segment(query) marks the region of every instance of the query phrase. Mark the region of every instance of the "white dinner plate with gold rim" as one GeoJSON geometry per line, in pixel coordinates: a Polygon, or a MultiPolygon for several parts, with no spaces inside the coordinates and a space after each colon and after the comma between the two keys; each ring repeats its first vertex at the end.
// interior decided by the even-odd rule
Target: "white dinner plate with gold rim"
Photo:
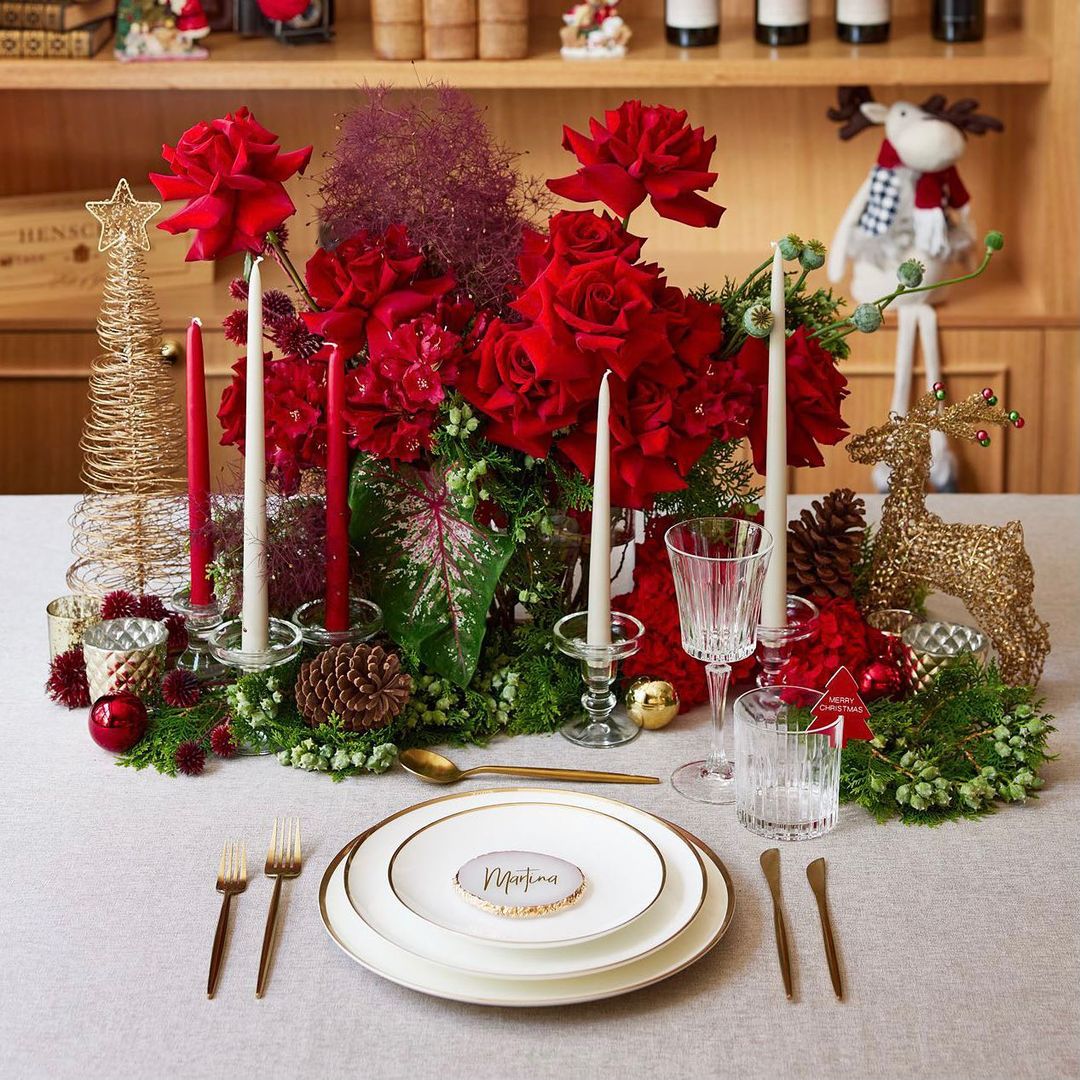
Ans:
{"type": "MultiPolygon", "coordinates": [[[[390,889],[404,907],[432,925],[467,939],[510,947],[543,948],[581,943],[611,933],[638,918],[656,902],[665,883],[666,866],[658,846],[635,826],[597,809],[564,803],[512,801],[469,807],[416,826],[389,857],[387,873],[390,889]],[[584,876],[584,888],[576,902],[543,916],[517,918],[485,910],[467,901],[454,883],[460,868],[487,853],[502,853],[513,859],[530,852],[567,861],[584,876]]],[[[502,865],[503,858],[496,856],[487,872],[528,869],[502,865]]]]}
{"type": "MultiPolygon", "coordinates": [[[[501,978],[547,979],[608,969],[652,953],[682,932],[704,903],[708,885],[704,865],[693,844],[661,820],[625,804],[617,804],[625,821],[654,842],[664,858],[667,873],[659,898],[639,918],[611,933],[581,944],[539,949],[510,948],[467,939],[430,924],[403,906],[394,894],[386,873],[387,859],[402,835],[416,835],[419,814],[438,822],[448,820],[445,805],[436,802],[383,824],[352,848],[345,862],[343,887],[358,916],[383,938],[414,954],[467,972],[501,978]]],[[[536,806],[535,789],[519,789],[494,796],[478,793],[462,802],[468,805],[478,802],[483,806],[536,806]]],[[[562,801],[566,792],[552,792],[549,799],[562,801]]],[[[565,802],[546,802],[548,806],[565,806],[565,802]]]]}
{"type": "MultiPolygon", "coordinates": [[[[335,943],[348,955],[370,971],[400,985],[438,997],[482,1005],[521,1007],[572,1004],[612,997],[657,983],[695,963],[716,945],[729,926],[735,905],[730,876],[721,860],[701,841],[673,824],[671,828],[696,845],[706,867],[710,884],[704,905],[683,933],[650,955],[617,968],[558,979],[538,980],[497,979],[467,972],[414,955],[381,937],[356,915],[345,892],[343,864],[352,849],[382,826],[398,817],[421,809],[414,807],[384,820],[346,845],[329,864],[320,884],[320,907],[324,925],[335,943]]],[[[616,816],[623,804],[595,796],[572,792],[571,798],[582,805],[606,806],[616,816]]],[[[515,788],[448,796],[420,805],[429,806],[465,796],[490,797],[512,794],[515,788]]],[[[518,790],[520,794],[534,798],[541,794],[566,798],[562,793],[518,790]]]]}

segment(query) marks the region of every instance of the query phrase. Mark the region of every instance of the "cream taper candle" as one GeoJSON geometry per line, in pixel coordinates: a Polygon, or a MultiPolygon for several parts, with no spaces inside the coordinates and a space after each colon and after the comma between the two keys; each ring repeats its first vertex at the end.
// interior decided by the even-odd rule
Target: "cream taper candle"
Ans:
{"type": "Polygon", "coordinates": [[[769,359],[767,393],[767,430],[765,496],[765,527],[773,538],[773,548],[763,591],[761,624],[772,627],[787,625],[787,415],[785,311],[783,257],[777,244],[774,251],[771,279],[771,308],[773,324],[769,340],[769,359]]]}
{"type": "Polygon", "coordinates": [[[611,371],[606,371],[601,381],[598,398],[593,483],[593,498],[590,549],[588,606],[586,639],[589,646],[605,646],[611,644],[611,618],[610,547],[611,525],[610,502],[610,433],[609,429],[610,395],[608,381],[611,371]]]}
{"type": "Polygon", "coordinates": [[[252,266],[248,286],[244,487],[243,591],[241,615],[242,652],[261,653],[268,649],[269,619],[267,557],[264,374],[262,339],[263,320],[262,313],[261,258],[256,258],[252,266]]]}

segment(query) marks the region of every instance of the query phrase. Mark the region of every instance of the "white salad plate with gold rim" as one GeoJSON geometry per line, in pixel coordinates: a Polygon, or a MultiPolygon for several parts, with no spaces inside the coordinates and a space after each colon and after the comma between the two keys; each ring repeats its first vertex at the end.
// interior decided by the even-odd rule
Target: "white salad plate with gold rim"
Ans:
{"type": "MultiPolygon", "coordinates": [[[[647,955],[618,966],[555,978],[501,978],[469,971],[416,954],[383,937],[357,915],[346,894],[344,866],[351,852],[390,824],[409,814],[417,825],[422,817],[433,821],[445,815],[448,801],[467,798],[472,805],[494,802],[539,800],[566,803],[599,809],[615,817],[644,814],[639,810],[601,797],[572,792],[552,792],[535,789],[507,789],[448,796],[399,812],[349,842],[330,862],[320,884],[320,909],[328,933],[344,952],[367,969],[398,984],[434,996],[483,1005],[521,1007],[572,1004],[611,997],[656,983],[693,964],[713,948],[728,929],[735,905],[730,876],[720,859],[702,842],[676,826],[664,824],[694,846],[706,869],[709,884],[703,904],[683,931],[647,955]]],[[[517,950],[521,956],[532,956],[528,950],[517,950]]],[[[572,949],[592,948],[591,943],[572,949]]]]}
{"type": "Polygon", "coordinates": [[[415,828],[390,855],[387,873],[391,890],[405,908],[436,927],[465,938],[512,947],[542,948],[580,943],[609,934],[639,917],[657,901],[665,882],[666,866],[658,846],[637,827],[594,808],[564,803],[515,801],[467,807],[415,828]],[[470,893],[458,879],[466,865],[483,870],[470,893]]]}
{"type": "MultiPolygon", "coordinates": [[[[344,889],[357,915],[378,934],[411,953],[464,971],[499,978],[549,979],[613,968],[658,950],[686,928],[704,903],[707,889],[706,871],[695,846],[663,821],[627,805],[617,803],[624,823],[647,838],[661,853],[666,871],[660,895],[639,917],[607,934],[577,944],[525,949],[474,940],[429,923],[398,901],[386,870],[388,854],[392,864],[413,835],[438,834],[438,828],[417,827],[411,813],[382,825],[353,847],[345,860],[344,889]],[[394,847],[395,840],[405,831],[412,830],[404,842],[394,847]]],[[[500,793],[496,802],[481,794],[464,812],[482,824],[488,815],[471,811],[495,809],[531,815],[536,822],[557,823],[563,810],[610,814],[608,804],[599,809],[564,802],[567,792],[537,794],[557,801],[537,802],[535,789],[500,793]]],[[[422,807],[424,815],[434,815],[435,825],[456,820],[462,811],[446,816],[446,808],[422,807]]],[[[450,865],[472,849],[468,847],[457,856],[443,860],[450,865]]],[[[605,897],[602,890],[581,901],[605,897]]],[[[599,872],[598,864],[587,858],[594,874],[599,872]]],[[[451,876],[452,872],[432,877],[436,882],[451,876]]],[[[509,812],[501,817],[508,824],[514,820],[509,812]]],[[[544,836],[545,846],[552,848],[551,838],[544,836]]]]}

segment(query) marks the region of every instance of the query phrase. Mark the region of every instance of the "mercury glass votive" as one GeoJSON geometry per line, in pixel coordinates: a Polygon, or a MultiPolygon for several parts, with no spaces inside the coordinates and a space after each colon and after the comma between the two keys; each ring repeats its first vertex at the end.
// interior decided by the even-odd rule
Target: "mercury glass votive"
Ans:
{"type": "Polygon", "coordinates": [[[46,606],[50,654],[50,659],[81,644],[85,630],[91,626],[101,621],[100,608],[100,600],[88,596],[72,595],[64,595],[53,600],[46,606]]]}
{"type": "Polygon", "coordinates": [[[164,622],[139,618],[125,618],[99,622],[86,630],[83,637],[83,647],[91,700],[95,701],[103,696],[124,691],[139,695],[152,688],[163,672],[167,653],[168,630],[164,622]]]}
{"type": "Polygon", "coordinates": [[[929,687],[943,668],[967,655],[973,655],[985,663],[989,650],[989,638],[975,627],[939,621],[927,621],[911,625],[901,634],[901,639],[907,650],[908,677],[914,691],[922,691],[929,687]]]}
{"type": "Polygon", "coordinates": [[[381,629],[383,617],[381,608],[372,601],[359,598],[349,598],[349,626],[343,631],[330,631],[325,628],[325,602],[322,597],[308,602],[297,608],[292,617],[292,621],[299,629],[306,644],[322,649],[346,643],[359,643],[369,640],[381,629]]]}

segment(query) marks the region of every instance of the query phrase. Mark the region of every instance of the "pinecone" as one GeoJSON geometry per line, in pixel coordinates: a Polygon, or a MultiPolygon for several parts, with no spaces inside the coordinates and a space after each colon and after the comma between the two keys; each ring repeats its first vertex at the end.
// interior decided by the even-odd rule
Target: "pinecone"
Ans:
{"type": "Polygon", "coordinates": [[[791,593],[806,596],[847,597],[851,595],[854,570],[859,558],[866,530],[865,507],[862,499],[848,488],[835,489],[822,500],[813,500],[812,510],[803,509],[799,518],[789,523],[788,540],[788,588],[791,593]]]}
{"type": "Polygon", "coordinates": [[[346,643],[326,650],[301,666],[295,689],[297,707],[311,726],[327,722],[332,714],[337,716],[346,730],[361,731],[383,727],[399,714],[409,699],[412,687],[411,678],[400,669],[400,657],[378,645],[346,643]]]}

